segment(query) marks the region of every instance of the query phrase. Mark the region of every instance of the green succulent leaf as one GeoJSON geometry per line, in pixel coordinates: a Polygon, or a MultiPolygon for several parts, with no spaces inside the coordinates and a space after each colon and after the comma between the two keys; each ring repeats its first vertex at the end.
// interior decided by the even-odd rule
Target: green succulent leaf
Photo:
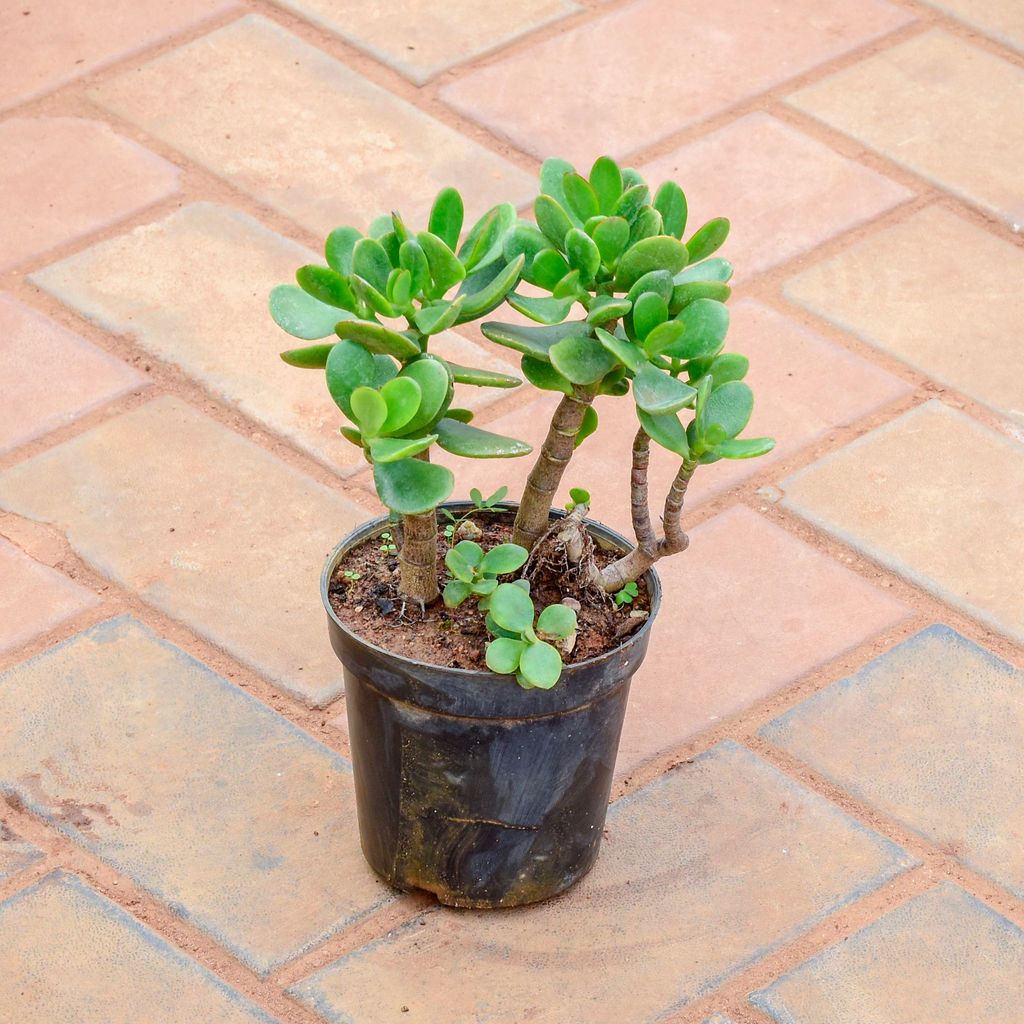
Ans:
{"type": "MultiPolygon", "coordinates": [[[[391,268],[395,268],[399,267],[401,239],[395,231],[388,231],[382,235],[377,239],[384,250],[386,254],[391,268]]],[[[389,222],[392,218],[388,218],[389,222]]]]}
{"type": "Polygon", "coordinates": [[[632,308],[632,304],[628,299],[612,296],[601,295],[596,297],[593,301],[587,315],[587,321],[592,324],[603,325],[610,321],[618,319],[628,314],[632,308]]]}
{"type": "Polygon", "coordinates": [[[368,386],[360,386],[353,391],[350,397],[352,416],[365,438],[373,438],[377,436],[387,417],[387,405],[378,391],[368,386]]]}
{"type": "Polygon", "coordinates": [[[387,214],[379,214],[372,219],[368,228],[367,234],[370,238],[379,241],[386,234],[392,231],[393,225],[391,216],[387,214]]]}
{"type": "Polygon", "coordinates": [[[400,360],[405,360],[420,354],[419,346],[409,338],[374,321],[349,320],[340,322],[334,328],[337,336],[343,340],[356,341],[371,352],[392,356],[400,360]]]}
{"type": "Polygon", "coordinates": [[[722,348],[729,325],[729,310],[724,304],[711,299],[698,299],[684,308],[677,317],[676,322],[683,324],[684,330],[680,340],[661,350],[669,356],[680,359],[696,359],[714,355],[722,348]]]}
{"type": "Polygon", "coordinates": [[[572,383],[565,378],[548,362],[524,355],[521,361],[521,368],[524,375],[531,384],[542,390],[557,392],[570,396],[574,391],[572,383]]]}
{"type": "Polygon", "coordinates": [[[544,234],[531,223],[520,221],[505,238],[503,245],[503,254],[506,262],[511,263],[519,255],[524,255],[525,259],[523,271],[524,276],[530,273],[535,257],[542,251],[549,248],[551,244],[544,234]]]}
{"type": "Polygon", "coordinates": [[[625,367],[618,366],[601,381],[598,387],[598,394],[619,397],[623,396],[629,392],[630,382],[625,375],[625,367]]]}
{"type": "Polygon", "coordinates": [[[374,481],[379,498],[386,507],[400,515],[415,515],[430,511],[450,496],[454,487],[454,476],[447,467],[413,458],[393,462],[374,464],[374,481]]]}
{"type": "Polygon", "coordinates": [[[467,584],[472,584],[475,577],[474,566],[463,557],[456,549],[452,548],[446,553],[444,561],[447,568],[455,578],[467,584]]]}
{"type": "Polygon", "coordinates": [[[269,301],[270,313],[275,322],[290,335],[305,340],[317,340],[333,334],[337,323],[344,319],[351,319],[352,314],[321,302],[295,285],[278,285],[271,291],[269,301]]]}
{"type": "Polygon", "coordinates": [[[394,309],[384,293],[379,291],[357,275],[353,275],[350,280],[354,290],[364,306],[368,306],[375,312],[382,316],[389,317],[395,317],[399,315],[398,311],[394,309]]]}
{"type": "Polygon", "coordinates": [[[514,309],[536,322],[546,325],[553,325],[561,323],[569,313],[576,300],[572,297],[559,298],[551,297],[539,297],[523,296],[513,293],[507,297],[508,304],[514,309]]]}
{"type": "Polygon", "coordinates": [[[310,264],[299,268],[296,273],[297,283],[305,292],[324,304],[355,313],[358,309],[358,301],[346,278],[329,268],[310,264]]]}
{"type": "Polygon", "coordinates": [[[580,228],[573,228],[566,234],[564,242],[569,264],[571,268],[578,271],[582,282],[587,285],[592,282],[599,271],[602,261],[601,254],[595,241],[580,228]]]}
{"type": "Polygon", "coordinates": [[[474,417],[474,413],[471,410],[463,408],[449,408],[445,414],[446,418],[452,419],[464,423],[470,423],[474,417]]]}
{"type": "Polygon", "coordinates": [[[342,341],[332,345],[325,364],[327,385],[332,398],[349,419],[354,419],[351,403],[351,397],[354,391],[361,387],[375,388],[377,383],[378,371],[373,354],[354,341],[342,341]]]}
{"type": "Polygon", "coordinates": [[[616,366],[616,359],[599,340],[581,335],[567,337],[553,345],[549,352],[550,361],[557,371],[572,383],[584,385],[596,383],[616,366]]]}
{"type": "Polygon", "coordinates": [[[663,270],[673,275],[682,269],[687,261],[687,248],[677,239],[664,235],[643,239],[625,253],[618,265],[615,285],[617,290],[627,290],[645,274],[657,270],[663,270]]]}
{"type": "Polygon", "coordinates": [[[598,414],[592,405],[585,408],[581,424],[574,440],[574,449],[579,447],[588,437],[595,433],[599,425],[598,414]]]}
{"type": "Polygon", "coordinates": [[[715,443],[734,438],[747,426],[753,409],[754,398],[750,387],[742,381],[731,381],[713,389],[698,414],[697,420],[699,432],[706,437],[710,427],[717,424],[724,430],[724,437],[715,443]]]}
{"type": "Polygon", "coordinates": [[[706,298],[725,303],[731,295],[732,289],[724,283],[713,281],[694,281],[675,285],[673,291],[669,309],[673,315],[677,314],[689,304],[699,299],[706,298]]]}
{"type": "Polygon", "coordinates": [[[643,341],[657,327],[665,323],[668,318],[668,307],[663,297],[653,292],[645,292],[637,298],[632,307],[632,322],[635,335],[638,340],[643,341]]]}
{"type": "Polygon", "coordinates": [[[688,213],[687,201],[684,192],[675,182],[666,181],[659,188],[654,199],[654,206],[662,216],[665,232],[680,240],[685,230],[688,213]]]}
{"type": "Polygon", "coordinates": [[[644,206],[638,212],[631,225],[629,245],[633,246],[639,241],[646,238],[665,234],[663,222],[660,213],[651,206],[644,206]]]}
{"type": "Polygon", "coordinates": [[[547,248],[540,252],[534,259],[527,279],[533,284],[551,291],[562,281],[569,272],[569,266],[567,261],[561,253],[552,248],[547,248]]]}
{"type": "Polygon", "coordinates": [[[437,434],[414,438],[402,438],[382,437],[370,438],[368,442],[370,454],[374,464],[389,463],[404,459],[411,458],[427,449],[437,438],[437,434]]]}
{"type": "Polygon", "coordinates": [[[517,671],[521,655],[526,646],[522,640],[499,636],[490,642],[486,647],[485,660],[488,668],[493,672],[500,674],[512,674],[517,671]]]}
{"type": "Polygon", "coordinates": [[[546,194],[541,194],[536,199],[534,205],[534,212],[538,227],[549,240],[559,249],[563,247],[566,234],[575,226],[566,211],[558,201],[546,194]]]}
{"type": "Polygon", "coordinates": [[[289,365],[302,368],[322,368],[326,367],[328,356],[336,343],[330,343],[289,350],[280,353],[281,359],[289,365]]]}
{"type": "Polygon", "coordinates": [[[530,445],[512,438],[490,432],[444,416],[436,425],[439,446],[452,454],[470,458],[503,458],[518,457],[528,454],[533,450],[530,445]]]}
{"type": "Polygon", "coordinates": [[[771,451],[775,446],[775,439],[767,437],[740,439],[727,439],[718,444],[715,448],[715,453],[726,459],[744,459],[758,457],[771,451]]]}
{"type": "Polygon", "coordinates": [[[446,364],[440,360],[429,356],[425,356],[406,365],[400,373],[398,378],[411,378],[419,386],[421,393],[421,401],[417,412],[405,427],[404,432],[411,435],[431,426],[438,420],[451,401],[454,389],[451,374],[446,364]]]}
{"type": "Polygon", "coordinates": [[[640,424],[647,434],[659,445],[685,459],[689,454],[689,448],[686,431],[675,413],[659,415],[651,415],[638,408],[637,413],[640,424]]]}
{"type": "Polygon", "coordinates": [[[617,203],[623,191],[623,182],[620,168],[614,160],[607,156],[602,156],[595,161],[591,169],[589,177],[591,186],[597,198],[601,214],[613,215],[617,203]]]}
{"type": "Polygon", "coordinates": [[[714,257],[698,263],[692,263],[675,276],[674,280],[676,285],[694,282],[715,282],[724,283],[730,280],[733,275],[733,267],[729,261],[719,257],[714,257]]]}
{"type": "Polygon", "coordinates": [[[638,278],[627,293],[626,297],[632,304],[644,293],[651,292],[660,296],[667,303],[671,300],[673,289],[673,276],[666,270],[656,270],[647,273],[638,278]]]}
{"type": "MultiPolygon", "coordinates": [[[[498,372],[485,369],[468,367],[446,360],[455,383],[480,387],[491,387],[505,389],[515,388],[521,385],[522,381],[516,377],[498,372]]],[[[448,410],[450,415],[455,410],[448,410]]]]}
{"type": "Polygon", "coordinates": [[[387,407],[387,416],[379,432],[382,435],[394,435],[407,426],[418,410],[421,402],[422,394],[418,383],[410,377],[395,377],[384,384],[379,391],[387,407]]]}
{"type": "Polygon", "coordinates": [[[541,192],[551,197],[566,211],[571,210],[563,185],[564,175],[575,172],[575,168],[567,161],[556,158],[549,158],[543,162],[540,173],[541,192]]]}
{"type": "Polygon", "coordinates": [[[361,232],[352,227],[338,227],[327,236],[324,249],[326,260],[331,269],[346,277],[352,273],[352,255],[355,245],[362,236],[361,232]]]}
{"type": "Polygon", "coordinates": [[[489,611],[496,624],[503,629],[520,634],[532,628],[534,619],[534,607],[529,593],[512,583],[501,583],[491,598],[489,611]]]}
{"type": "Polygon", "coordinates": [[[528,550],[518,544],[506,543],[495,546],[484,554],[480,563],[480,571],[497,576],[513,572],[522,567],[525,563],[529,555],[528,550]]]}
{"type": "Polygon", "coordinates": [[[537,620],[536,627],[537,632],[547,636],[562,639],[569,637],[577,628],[577,615],[573,609],[563,604],[553,604],[546,607],[540,614],[537,620]]]}
{"type": "MultiPolygon", "coordinates": [[[[749,367],[749,359],[745,356],[735,353],[723,353],[712,360],[704,372],[710,373],[715,388],[730,381],[742,380],[747,374],[749,367]]],[[[695,376],[690,372],[691,362],[687,368],[692,380],[695,376]]]]}
{"type": "Polygon", "coordinates": [[[574,487],[569,490],[570,498],[574,505],[588,504],[591,499],[590,492],[582,488],[574,487]]]}
{"type": "Polygon", "coordinates": [[[521,254],[505,266],[502,260],[488,264],[488,269],[495,267],[499,268],[489,283],[466,295],[459,322],[464,322],[475,319],[489,312],[498,306],[518,281],[526,257],[521,254]]]}
{"type": "Polygon", "coordinates": [[[452,609],[458,608],[470,595],[471,589],[469,584],[460,579],[449,580],[443,589],[442,594],[443,603],[447,608],[452,609]]]}
{"type": "Polygon", "coordinates": [[[344,425],[340,427],[340,433],[350,442],[360,448],[363,448],[363,438],[361,432],[355,428],[344,425]]]}
{"type": "Polygon", "coordinates": [[[441,190],[437,195],[432,206],[428,223],[428,231],[440,239],[453,251],[457,249],[464,219],[464,205],[460,193],[454,188],[449,187],[441,190]]]}
{"type": "Polygon", "coordinates": [[[617,202],[613,212],[615,216],[621,217],[630,222],[634,220],[643,206],[648,203],[650,196],[650,191],[647,185],[642,183],[627,185],[624,179],[625,190],[617,202]]]}
{"type": "Polygon", "coordinates": [[[465,267],[467,274],[474,269],[483,267],[502,256],[505,237],[512,229],[516,223],[517,217],[515,207],[509,203],[503,203],[495,206],[482,216],[470,230],[465,241],[458,251],[458,257],[465,267]]]}
{"type": "Polygon", "coordinates": [[[397,310],[408,310],[413,294],[412,287],[412,275],[407,269],[395,268],[389,277],[387,287],[387,298],[397,310]]]}
{"type": "Polygon", "coordinates": [[[628,245],[630,232],[628,221],[619,216],[610,216],[595,227],[592,236],[604,264],[610,267],[614,267],[628,245]]]}
{"type": "Polygon", "coordinates": [[[662,415],[675,412],[693,401],[696,393],[695,389],[648,363],[635,374],[633,381],[633,393],[636,404],[642,411],[655,415],[662,415]]]}
{"type": "Polygon", "coordinates": [[[685,326],[677,320],[670,320],[654,328],[646,337],[643,344],[644,350],[649,357],[655,358],[679,342],[685,333],[685,326]]]}
{"type": "Polygon", "coordinates": [[[482,323],[481,330],[485,337],[494,342],[545,362],[550,362],[549,352],[552,346],[564,338],[587,333],[590,328],[586,321],[571,321],[557,325],[537,327],[489,322],[482,323]]]}
{"type": "Polygon", "coordinates": [[[553,296],[559,298],[571,297],[576,298],[584,290],[581,286],[580,279],[580,271],[577,269],[573,269],[559,282],[555,286],[552,291],[553,296]]]}
{"type": "Polygon", "coordinates": [[[425,255],[433,284],[430,293],[430,297],[439,297],[445,294],[448,290],[461,282],[466,277],[466,269],[449,246],[443,240],[429,232],[421,232],[415,236],[425,255]]]}
{"type": "Polygon", "coordinates": [[[525,681],[529,686],[544,689],[550,689],[556,684],[561,674],[563,666],[561,655],[555,647],[543,641],[537,641],[527,645],[520,658],[518,675],[521,683],[525,681]]]}
{"type": "Polygon", "coordinates": [[[562,184],[569,209],[575,214],[575,218],[582,224],[601,212],[598,198],[591,184],[579,174],[574,171],[566,174],[563,178],[562,184]]]}
{"type": "Polygon", "coordinates": [[[441,332],[452,326],[457,321],[464,304],[465,296],[460,295],[451,301],[443,300],[438,300],[432,305],[423,307],[416,311],[413,318],[417,328],[424,335],[433,335],[441,332]]]}
{"type": "Polygon", "coordinates": [[[645,353],[630,342],[608,332],[601,328],[597,328],[595,332],[599,341],[617,361],[634,373],[640,370],[648,362],[645,353]]]}
{"type": "Polygon", "coordinates": [[[360,277],[383,295],[386,289],[387,281],[392,269],[392,264],[382,244],[373,238],[363,238],[356,242],[352,256],[353,273],[360,277]]]}
{"type": "Polygon", "coordinates": [[[711,255],[720,248],[727,238],[730,228],[730,221],[725,218],[715,218],[705,224],[694,233],[687,243],[687,249],[690,254],[690,261],[695,263],[702,260],[711,255]]]}

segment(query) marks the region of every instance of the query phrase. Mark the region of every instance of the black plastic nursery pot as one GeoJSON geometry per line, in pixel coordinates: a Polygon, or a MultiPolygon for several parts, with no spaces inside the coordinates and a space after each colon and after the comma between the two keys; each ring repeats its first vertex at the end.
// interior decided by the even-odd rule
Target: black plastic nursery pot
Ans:
{"type": "MultiPolygon", "coordinates": [[[[334,569],[349,550],[390,527],[382,517],[356,529],[329,555],[321,581],[321,594],[328,616],[330,640],[343,668],[360,837],[364,855],[375,872],[399,890],[425,889],[450,906],[481,908],[509,907],[541,901],[567,889],[592,867],[598,854],[631,678],[642,663],[661,598],[656,572],[646,573],[651,613],[642,626],[613,650],[567,667],[552,690],[522,689],[511,676],[434,665],[394,654],[354,634],[336,615],[327,596],[334,569]]],[[[597,545],[623,552],[631,547],[621,535],[589,520],[587,526],[597,545]]],[[[444,506],[459,514],[473,506],[453,501],[444,506]]]]}

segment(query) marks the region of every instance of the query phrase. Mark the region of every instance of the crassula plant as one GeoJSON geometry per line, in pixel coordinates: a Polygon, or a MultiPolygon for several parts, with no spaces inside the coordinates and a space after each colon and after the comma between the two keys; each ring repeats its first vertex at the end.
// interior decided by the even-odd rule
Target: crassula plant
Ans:
{"type": "Polygon", "coordinates": [[[401,597],[424,608],[443,595],[449,608],[472,601],[492,636],[485,661],[494,672],[515,674],[521,685],[549,687],[556,682],[578,626],[573,608],[555,603],[536,615],[528,584],[531,569],[555,558],[577,593],[627,609],[638,594],[637,582],[656,561],[688,547],[680,519],[687,489],[697,468],[724,459],[750,459],[772,450],[772,438],[741,438],[754,408],[746,356],[725,351],[731,264],[714,255],[728,235],[729,221],[717,217],[688,234],[686,195],[673,181],[652,190],[638,173],[602,156],[585,176],[561,159],[544,162],[532,220],[519,219],[509,203],[493,207],[463,236],[463,202],[452,188],[438,194],[425,231],[412,231],[397,213],[376,218],[366,235],[346,226],[332,232],[325,245],[326,266],[300,267],[296,285],[280,285],[270,296],[271,313],[284,330],[315,345],[283,352],[286,363],[324,369],[329,392],[349,422],[340,430],[371,462],[378,496],[395,516],[401,597]],[[428,460],[433,446],[470,459],[528,455],[529,445],[470,426],[471,413],[453,404],[456,385],[512,388],[522,382],[512,376],[456,365],[427,349],[442,330],[488,316],[506,303],[536,326],[490,320],[480,326],[484,337],[519,354],[523,376],[535,387],[561,396],[521,497],[509,543],[488,550],[448,529],[450,548],[442,565],[437,558],[437,506],[453,492],[452,472],[428,460]],[[599,428],[594,400],[603,395],[633,402],[637,421],[629,473],[635,548],[601,566],[585,524],[590,495],[576,490],[566,516],[551,521],[551,508],[575,449],[599,428]],[[651,442],[678,459],[677,473],[661,503],[661,531],[656,531],[647,482],[651,442]]]}

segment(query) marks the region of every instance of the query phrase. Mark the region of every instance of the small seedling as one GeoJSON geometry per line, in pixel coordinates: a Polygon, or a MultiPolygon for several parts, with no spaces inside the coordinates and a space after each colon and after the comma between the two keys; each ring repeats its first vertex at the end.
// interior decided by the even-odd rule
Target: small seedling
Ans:
{"type": "Polygon", "coordinates": [[[443,591],[443,599],[446,606],[453,609],[458,607],[472,595],[479,598],[479,606],[482,611],[488,610],[490,597],[499,585],[496,577],[516,571],[526,562],[528,555],[526,549],[514,544],[500,544],[485,552],[479,544],[467,540],[461,542],[447,552],[444,562],[454,578],[447,583],[443,591]]]}
{"type": "Polygon", "coordinates": [[[498,506],[508,493],[508,486],[503,486],[498,488],[489,498],[483,498],[481,491],[476,488],[472,488],[469,493],[470,499],[473,503],[476,509],[480,511],[500,511],[498,506]]]}
{"type": "Polygon", "coordinates": [[[630,581],[621,589],[612,596],[617,606],[621,606],[627,604],[631,604],[638,595],[638,584],[634,581],[630,581]]]}
{"type": "Polygon", "coordinates": [[[570,488],[570,499],[565,505],[565,509],[570,512],[578,505],[589,505],[591,498],[590,492],[582,488],[570,488]]]}
{"type": "Polygon", "coordinates": [[[362,575],[360,572],[352,570],[344,570],[342,573],[343,578],[350,582],[355,582],[361,579],[362,575]]]}
{"type": "Polygon", "coordinates": [[[562,604],[553,604],[546,607],[534,621],[535,609],[527,587],[520,586],[524,581],[498,584],[490,598],[486,624],[494,638],[486,647],[486,664],[494,673],[515,674],[518,684],[525,689],[535,688],[550,689],[559,679],[563,666],[561,652],[550,641],[565,641],[577,631],[577,617],[574,609],[562,604]]]}
{"type": "Polygon", "coordinates": [[[381,543],[379,549],[382,552],[386,554],[393,554],[397,552],[397,547],[390,532],[383,532],[380,536],[381,543]]]}

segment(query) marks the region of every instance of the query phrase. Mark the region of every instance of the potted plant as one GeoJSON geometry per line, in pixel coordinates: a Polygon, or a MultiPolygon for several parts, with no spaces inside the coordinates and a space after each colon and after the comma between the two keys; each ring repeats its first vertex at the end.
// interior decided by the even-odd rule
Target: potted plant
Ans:
{"type": "Polygon", "coordinates": [[[342,541],[327,561],[321,583],[332,644],[343,665],[361,841],[369,864],[399,889],[426,889],[455,906],[496,907],[536,902],[568,887],[592,866],[598,851],[630,680],[643,659],[661,594],[653,564],[688,547],[680,513],[695,469],[719,460],[755,457],[772,449],[771,438],[740,439],[753,405],[745,356],[724,352],[731,265],[713,255],[728,235],[728,221],[716,218],[686,238],[686,198],[677,184],[663,183],[654,195],[638,173],[602,156],[585,178],[563,160],[544,162],[532,222],[519,219],[510,203],[494,207],[463,234],[463,203],[453,188],[438,194],[425,231],[413,231],[396,212],[373,220],[366,235],[346,226],[327,236],[324,266],[306,266],[270,295],[271,314],[284,331],[315,344],[281,353],[288,364],[324,370],[330,394],[348,421],[340,431],[371,463],[377,494],[391,515],[367,523],[342,541]],[[537,325],[483,322],[485,337],[518,353],[526,380],[561,397],[519,503],[504,503],[505,491],[452,503],[453,474],[429,459],[433,446],[467,458],[522,457],[530,446],[472,426],[472,413],[453,404],[457,386],[515,388],[518,378],[452,363],[428,349],[440,331],[488,316],[505,303],[537,325]],[[629,473],[634,544],[588,518],[589,493],[575,488],[567,510],[551,507],[574,450],[598,428],[593,402],[598,395],[631,396],[638,420],[629,473]],[[651,441],[677,456],[680,465],[663,503],[661,534],[653,526],[647,474],[651,441]]]}

